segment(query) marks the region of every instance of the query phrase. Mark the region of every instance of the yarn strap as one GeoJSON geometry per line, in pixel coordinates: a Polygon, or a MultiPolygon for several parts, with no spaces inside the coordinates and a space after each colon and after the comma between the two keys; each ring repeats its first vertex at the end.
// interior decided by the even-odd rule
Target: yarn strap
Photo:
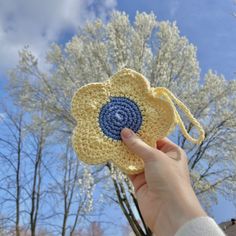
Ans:
{"type": "Polygon", "coordinates": [[[203,141],[205,137],[205,133],[201,125],[194,117],[191,113],[189,109],[185,106],[185,104],[178,99],[171,91],[164,87],[156,87],[158,88],[154,88],[154,92],[158,95],[160,96],[164,96],[165,99],[172,104],[174,111],[176,119],[176,121],[180,128],[182,133],[186,139],[195,144],[199,144],[203,141]],[[193,138],[187,131],[183,122],[175,106],[176,103],[180,109],[184,112],[189,119],[190,121],[196,128],[198,130],[199,136],[197,139],[193,138]]]}

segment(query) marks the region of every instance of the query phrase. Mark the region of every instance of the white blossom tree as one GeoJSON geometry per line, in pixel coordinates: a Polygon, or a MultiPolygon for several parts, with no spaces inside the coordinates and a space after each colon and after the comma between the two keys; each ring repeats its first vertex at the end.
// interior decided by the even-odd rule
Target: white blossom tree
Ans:
{"type": "MultiPolygon", "coordinates": [[[[188,155],[193,187],[199,198],[206,208],[210,209],[217,200],[218,194],[222,194],[229,199],[233,201],[236,191],[236,111],[236,80],[226,80],[223,76],[209,70],[204,77],[200,79],[200,70],[196,54],[196,47],[190,43],[186,37],[181,36],[177,24],[166,21],[159,22],[153,13],[137,13],[134,22],[130,22],[128,15],[122,12],[113,12],[108,23],[104,23],[99,19],[86,25],[65,45],[52,44],[46,59],[50,69],[44,72],[39,69],[38,61],[26,47],[19,54],[20,58],[18,66],[10,72],[9,91],[19,106],[33,113],[41,109],[41,102],[46,101],[44,106],[47,124],[53,126],[57,141],[70,138],[75,122],[70,113],[70,104],[73,93],[81,86],[90,82],[103,81],[123,67],[131,68],[145,75],[149,80],[152,86],[163,86],[168,88],[182,100],[204,127],[206,133],[206,137],[202,144],[198,146],[188,143],[179,130],[170,137],[186,151],[188,155]]],[[[108,164],[112,178],[107,178],[106,185],[110,186],[113,181],[118,198],[114,199],[114,194],[105,193],[115,202],[119,203],[132,228],[137,235],[152,235],[148,228],[140,227],[133,212],[134,206],[138,208],[127,178],[108,164]]],[[[196,132],[192,125],[180,112],[188,131],[194,135],[196,132]]]]}

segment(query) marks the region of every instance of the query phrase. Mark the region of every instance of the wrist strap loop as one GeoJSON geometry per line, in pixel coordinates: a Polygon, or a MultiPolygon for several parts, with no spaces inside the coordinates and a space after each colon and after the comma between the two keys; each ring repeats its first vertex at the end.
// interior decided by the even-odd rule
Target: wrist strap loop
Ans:
{"type": "Polygon", "coordinates": [[[155,93],[159,95],[159,96],[163,95],[166,100],[171,103],[173,107],[176,120],[176,121],[180,128],[182,133],[186,139],[195,144],[199,144],[203,141],[205,137],[205,133],[201,125],[193,116],[190,111],[185,105],[184,103],[183,103],[177,98],[175,96],[171,91],[164,87],[158,87],[154,89],[155,93]],[[198,130],[199,136],[197,139],[193,138],[187,131],[179,114],[175,106],[176,103],[180,109],[184,112],[191,122],[196,128],[198,130]]]}

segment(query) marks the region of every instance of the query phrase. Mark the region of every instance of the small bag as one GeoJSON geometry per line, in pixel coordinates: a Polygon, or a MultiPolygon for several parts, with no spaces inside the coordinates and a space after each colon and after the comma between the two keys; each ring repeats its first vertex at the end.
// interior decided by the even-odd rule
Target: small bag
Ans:
{"type": "Polygon", "coordinates": [[[144,164],[141,158],[129,150],[126,145],[122,142],[120,134],[121,130],[126,127],[132,129],[141,139],[152,147],[156,147],[156,141],[165,137],[172,132],[177,124],[186,138],[194,144],[200,144],[204,139],[204,131],[199,122],[193,116],[187,107],[166,88],[163,87],[151,88],[148,80],[141,74],[129,69],[122,69],[105,82],[88,84],[77,90],[72,99],[72,115],[78,123],[73,132],[72,143],[75,151],[80,159],[86,163],[91,164],[102,164],[111,161],[123,171],[128,174],[136,174],[142,172],[144,168],[144,164]],[[199,132],[199,137],[196,139],[189,135],[175,106],[175,104],[184,112],[199,132]]]}

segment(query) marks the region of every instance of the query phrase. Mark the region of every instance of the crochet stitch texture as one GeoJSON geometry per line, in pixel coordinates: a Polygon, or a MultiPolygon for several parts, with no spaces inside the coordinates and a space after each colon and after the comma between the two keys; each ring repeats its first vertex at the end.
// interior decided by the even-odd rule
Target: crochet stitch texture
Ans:
{"type": "Polygon", "coordinates": [[[73,116],[78,123],[73,132],[72,143],[75,151],[80,159],[86,163],[91,164],[99,164],[111,161],[123,171],[128,174],[136,174],[142,172],[144,168],[144,164],[141,158],[130,151],[121,139],[120,132],[125,127],[132,129],[142,140],[154,148],[157,140],[166,137],[174,128],[176,124],[178,124],[184,136],[193,143],[201,143],[204,138],[204,131],[198,121],[192,115],[186,106],[173,95],[168,89],[160,87],[155,88],[151,87],[148,80],[142,75],[130,69],[123,69],[114,75],[108,80],[102,83],[92,83],[84,86],[77,90],[72,99],[72,105],[71,110],[73,116]],[[182,109],[199,131],[199,138],[195,139],[188,134],[182,121],[175,107],[175,103],[182,109]]]}

